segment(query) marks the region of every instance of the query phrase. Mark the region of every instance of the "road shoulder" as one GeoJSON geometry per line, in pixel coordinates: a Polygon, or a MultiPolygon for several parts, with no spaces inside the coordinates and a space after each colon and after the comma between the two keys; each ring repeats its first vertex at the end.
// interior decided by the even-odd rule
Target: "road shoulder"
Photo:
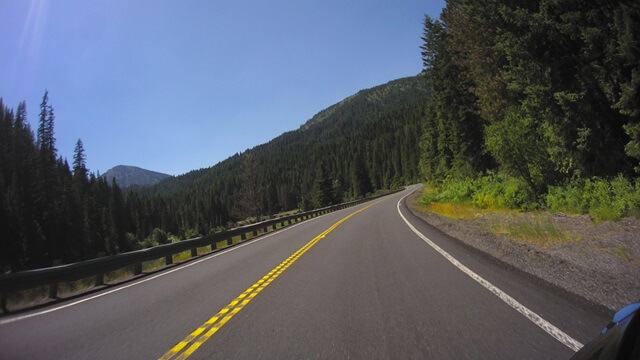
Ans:
{"type": "Polygon", "coordinates": [[[640,298],[640,267],[634,264],[622,265],[610,261],[605,257],[594,257],[594,251],[576,251],[576,246],[569,245],[542,247],[513,240],[504,235],[496,235],[489,231],[482,222],[452,219],[429,212],[417,203],[421,191],[416,191],[406,199],[407,208],[418,218],[469,248],[526,273],[595,305],[614,311],[629,303],[636,301],[640,298]]]}

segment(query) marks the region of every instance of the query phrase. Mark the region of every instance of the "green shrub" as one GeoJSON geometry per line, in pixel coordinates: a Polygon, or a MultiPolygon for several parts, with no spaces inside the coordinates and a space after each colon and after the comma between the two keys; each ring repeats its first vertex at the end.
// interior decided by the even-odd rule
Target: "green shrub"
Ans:
{"type": "Polygon", "coordinates": [[[496,209],[519,209],[517,208],[530,209],[536,206],[534,191],[523,181],[519,179],[505,176],[502,174],[493,174],[491,173],[486,176],[481,177],[476,180],[476,191],[473,196],[472,203],[475,207],[487,209],[487,208],[496,209]]]}
{"type": "Polygon", "coordinates": [[[532,189],[522,180],[500,174],[489,173],[476,179],[453,180],[449,180],[441,184],[436,191],[427,192],[422,196],[421,202],[424,206],[434,202],[471,203],[474,207],[486,209],[505,209],[503,208],[513,209],[520,208],[529,209],[537,207],[536,198],[532,189]]]}
{"type": "Polygon", "coordinates": [[[132,233],[126,233],[125,236],[125,242],[129,249],[132,250],[137,250],[142,248],[141,244],[136,236],[132,233]]]}
{"type": "Polygon", "coordinates": [[[437,201],[448,201],[456,203],[462,203],[470,201],[475,191],[474,181],[470,179],[466,179],[462,180],[454,181],[449,181],[444,184],[440,192],[437,197],[437,201]]]}
{"type": "Polygon", "coordinates": [[[191,239],[196,238],[201,236],[200,231],[199,233],[198,229],[192,228],[190,228],[185,231],[185,239],[191,239]]]}
{"type": "Polygon", "coordinates": [[[542,199],[538,199],[533,190],[524,180],[508,176],[503,173],[489,173],[476,179],[448,180],[436,187],[429,187],[420,200],[423,205],[428,205],[433,202],[454,203],[466,203],[480,209],[513,209],[532,210],[540,207],[544,204],[551,212],[563,212],[577,214],[588,214],[593,217],[596,222],[619,219],[626,216],[640,215],[640,180],[631,181],[621,175],[610,180],[595,177],[588,179],[575,179],[562,186],[550,186],[546,194],[542,199]]]}
{"type": "Polygon", "coordinates": [[[169,240],[167,234],[162,230],[158,228],[154,228],[152,232],[150,237],[151,237],[153,243],[160,244],[165,244],[169,242],[169,240]]]}
{"type": "Polygon", "coordinates": [[[600,178],[582,179],[574,180],[563,186],[550,187],[546,199],[546,203],[550,210],[554,212],[587,213],[593,217],[595,221],[617,220],[623,217],[636,215],[640,215],[640,181],[636,180],[634,185],[629,179],[619,176],[611,180],[607,180],[600,178]]]}

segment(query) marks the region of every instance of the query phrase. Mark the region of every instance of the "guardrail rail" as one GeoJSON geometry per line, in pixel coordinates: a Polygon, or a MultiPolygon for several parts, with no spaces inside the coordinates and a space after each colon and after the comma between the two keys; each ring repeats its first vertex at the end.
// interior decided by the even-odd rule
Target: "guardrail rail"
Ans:
{"type": "Polygon", "coordinates": [[[9,293],[39,288],[48,287],[48,299],[58,299],[58,284],[67,283],[89,278],[94,278],[94,285],[91,289],[104,285],[105,274],[128,267],[133,267],[133,277],[143,274],[142,263],[164,258],[166,266],[173,264],[173,255],[190,251],[190,259],[219,251],[254,238],[261,234],[277,230],[289,225],[313,218],[331,212],[353,206],[403,190],[399,189],[375,196],[313,210],[272,219],[236,228],[206,236],[124,253],[89,260],[80,262],[45,268],[17,272],[0,275],[0,308],[4,314],[8,314],[7,299],[9,293]],[[202,254],[198,254],[198,248],[208,247],[212,250],[202,254]],[[226,240],[226,245],[219,248],[215,244],[226,240]],[[234,243],[232,239],[240,236],[240,241],[234,243]]]}

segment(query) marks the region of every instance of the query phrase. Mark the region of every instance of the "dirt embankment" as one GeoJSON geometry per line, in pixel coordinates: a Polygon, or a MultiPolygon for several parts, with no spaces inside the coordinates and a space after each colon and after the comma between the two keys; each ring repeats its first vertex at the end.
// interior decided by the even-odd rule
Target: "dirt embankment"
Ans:
{"type": "Polygon", "coordinates": [[[632,302],[640,301],[640,217],[596,224],[587,215],[571,216],[561,214],[496,211],[492,212],[478,210],[473,214],[455,218],[439,215],[418,203],[421,192],[419,191],[408,197],[407,204],[413,213],[447,234],[477,249],[535,276],[577,295],[615,311],[632,302]]]}

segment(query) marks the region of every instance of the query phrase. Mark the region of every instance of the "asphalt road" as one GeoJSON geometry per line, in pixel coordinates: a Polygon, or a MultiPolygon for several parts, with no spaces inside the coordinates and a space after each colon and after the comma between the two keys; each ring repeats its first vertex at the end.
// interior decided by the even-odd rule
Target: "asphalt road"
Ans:
{"type": "Polygon", "coordinates": [[[611,316],[582,301],[463,246],[413,216],[399,200],[416,187],[384,198],[310,220],[222,252],[94,294],[41,309],[0,318],[0,359],[159,359],[183,340],[184,344],[175,356],[189,355],[189,359],[296,359],[300,358],[437,359],[567,359],[574,353],[546,323],[576,342],[585,343],[596,336],[611,316]],[[415,229],[472,272],[519,303],[520,311],[455,266],[409,227],[399,211],[415,229]],[[528,317],[522,314],[522,306],[530,312],[528,317]],[[543,329],[535,316],[544,319],[543,329]]]}

